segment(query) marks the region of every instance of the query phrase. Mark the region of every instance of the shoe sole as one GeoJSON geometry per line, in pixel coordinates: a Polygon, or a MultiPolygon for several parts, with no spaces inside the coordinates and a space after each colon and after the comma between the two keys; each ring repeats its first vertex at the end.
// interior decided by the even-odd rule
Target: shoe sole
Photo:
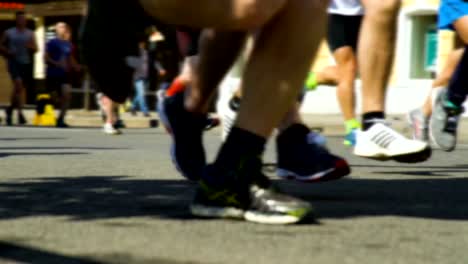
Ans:
{"type": "Polygon", "coordinates": [[[193,215],[198,217],[207,218],[213,218],[234,219],[238,219],[242,220],[244,217],[244,211],[240,209],[232,207],[225,208],[223,207],[212,207],[200,205],[190,205],[190,210],[192,214],[193,215]]]}
{"type": "Polygon", "coordinates": [[[392,156],[390,156],[383,154],[375,156],[368,156],[356,155],[360,157],[376,160],[381,161],[388,161],[393,160],[402,163],[416,163],[423,162],[427,160],[431,157],[432,153],[432,150],[429,146],[421,151],[410,153],[392,156]]]}
{"type": "Polygon", "coordinates": [[[107,132],[103,131],[104,134],[107,135],[114,135],[112,136],[118,135],[122,135],[122,132],[107,132]]]}
{"type": "Polygon", "coordinates": [[[344,177],[350,174],[351,170],[348,164],[345,160],[340,160],[335,163],[335,168],[331,168],[314,174],[305,176],[297,174],[289,170],[280,168],[277,169],[277,174],[279,177],[291,180],[295,180],[303,182],[307,182],[311,183],[316,182],[323,182],[336,180],[344,177]]]}
{"type": "Polygon", "coordinates": [[[262,224],[273,225],[288,225],[295,224],[300,222],[304,219],[310,214],[312,210],[304,208],[305,209],[298,209],[287,214],[268,215],[253,211],[248,211],[244,213],[244,220],[249,222],[262,224]]]}
{"type": "Polygon", "coordinates": [[[246,211],[236,208],[231,207],[227,208],[219,207],[212,207],[200,205],[191,205],[190,210],[192,214],[197,217],[219,219],[225,219],[244,220],[250,222],[262,224],[275,225],[286,225],[298,223],[311,213],[312,209],[309,208],[299,209],[292,211],[287,214],[273,214],[269,215],[254,211],[246,211]]]}

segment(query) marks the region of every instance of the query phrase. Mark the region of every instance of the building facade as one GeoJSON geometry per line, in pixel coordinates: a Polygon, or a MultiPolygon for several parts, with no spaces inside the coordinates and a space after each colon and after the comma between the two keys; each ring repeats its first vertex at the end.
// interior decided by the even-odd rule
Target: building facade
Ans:
{"type": "MultiPolygon", "coordinates": [[[[459,45],[454,33],[450,31],[437,31],[437,17],[439,4],[439,0],[403,0],[398,20],[397,46],[392,74],[390,80],[387,105],[388,113],[404,113],[422,103],[429,91],[434,77],[444,65],[450,52],[459,45]]],[[[335,97],[335,87],[320,87],[317,92],[309,93],[303,108],[303,112],[314,113],[340,113],[339,107],[335,97]]],[[[319,71],[326,66],[334,63],[326,44],[324,42],[313,66],[313,71],[319,71]]],[[[360,98],[360,82],[357,80],[357,93],[360,98]]],[[[358,100],[358,110],[360,105],[358,100]]]]}

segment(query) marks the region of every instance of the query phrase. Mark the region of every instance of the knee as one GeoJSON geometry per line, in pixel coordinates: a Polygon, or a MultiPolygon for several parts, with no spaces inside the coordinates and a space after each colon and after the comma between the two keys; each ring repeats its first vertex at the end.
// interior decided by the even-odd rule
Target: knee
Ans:
{"type": "Polygon", "coordinates": [[[339,68],[338,85],[342,85],[349,86],[354,83],[357,74],[358,68],[357,64],[355,60],[349,60],[342,63],[339,68]]]}
{"type": "Polygon", "coordinates": [[[357,73],[358,67],[357,63],[355,59],[350,59],[349,61],[345,62],[344,67],[345,74],[348,76],[352,76],[353,78],[355,77],[357,73]]]}
{"type": "Polygon", "coordinates": [[[366,16],[381,20],[383,19],[387,20],[391,20],[395,19],[398,14],[401,4],[401,0],[364,0],[363,3],[365,7],[366,12],[366,16]]]}
{"type": "Polygon", "coordinates": [[[242,0],[241,3],[234,7],[234,13],[238,18],[238,25],[239,29],[257,29],[262,27],[269,21],[279,12],[285,7],[289,0],[242,0]]]}

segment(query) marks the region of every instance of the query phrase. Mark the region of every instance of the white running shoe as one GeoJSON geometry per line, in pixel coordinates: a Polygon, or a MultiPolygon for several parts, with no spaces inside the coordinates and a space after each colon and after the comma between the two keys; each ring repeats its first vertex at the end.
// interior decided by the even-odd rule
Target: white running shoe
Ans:
{"type": "Polygon", "coordinates": [[[357,142],[353,153],[358,156],[373,159],[384,161],[389,160],[394,160],[398,162],[409,163],[413,163],[426,161],[431,155],[431,149],[428,143],[417,140],[408,139],[383,123],[376,123],[371,128],[366,131],[359,131],[357,134],[357,142]]]}
{"type": "Polygon", "coordinates": [[[237,111],[231,107],[230,102],[230,100],[226,101],[225,100],[221,101],[221,99],[219,103],[218,101],[217,110],[218,114],[221,120],[222,126],[222,141],[225,141],[230,131],[236,120],[237,115],[237,111]]]}
{"type": "Polygon", "coordinates": [[[216,109],[219,117],[220,117],[222,125],[222,134],[221,136],[223,141],[225,140],[235,122],[237,115],[237,110],[231,107],[230,103],[236,91],[240,86],[240,79],[238,78],[227,77],[223,82],[220,87],[221,87],[220,94],[218,101],[216,105],[216,109]]]}
{"type": "Polygon", "coordinates": [[[118,129],[117,129],[112,125],[113,124],[108,123],[104,124],[103,129],[104,134],[111,135],[119,135],[123,133],[118,129]]]}

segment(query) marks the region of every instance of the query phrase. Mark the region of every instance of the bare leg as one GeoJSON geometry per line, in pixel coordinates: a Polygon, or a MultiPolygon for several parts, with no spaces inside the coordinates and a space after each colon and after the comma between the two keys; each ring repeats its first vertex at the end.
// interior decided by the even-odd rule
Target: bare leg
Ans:
{"type": "Polygon", "coordinates": [[[299,103],[295,103],[290,109],[285,116],[282,121],[279,125],[278,128],[280,132],[285,130],[294,124],[302,124],[303,122],[299,111],[301,104],[299,103]]]}
{"type": "Polygon", "coordinates": [[[229,30],[248,30],[264,26],[244,75],[245,95],[239,116],[237,126],[260,136],[265,137],[269,136],[272,130],[286,114],[288,108],[292,105],[307,74],[310,62],[316,51],[320,39],[323,35],[326,20],[324,11],[327,5],[327,1],[312,1],[298,0],[288,1],[280,0],[258,1],[216,1],[216,5],[209,0],[193,3],[184,1],[182,6],[180,1],[159,1],[139,0],[147,12],[164,21],[203,27],[212,27],[229,30]],[[316,14],[311,20],[310,13],[316,14]],[[170,9],[178,12],[166,12],[170,9]],[[208,9],[205,4],[211,4],[208,9]],[[286,35],[291,37],[285,40],[286,35]],[[317,32],[320,28],[322,32],[317,32]]]}
{"type": "Polygon", "coordinates": [[[358,53],[359,68],[361,73],[363,94],[363,113],[374,112],[385,112],[385,104],[386,90],[390,72],[392,68],[395,45],[397,20],[397,16],[401,2],[400,0],[363,0],[362,2],[366,10],[361,29],[358,53]]]}
{"type": "MultiPolygon", "coordinates": [[[[463,55],[464,49],[460,47],[460,49],[455,50],[450,54],[448,59],[442,71],[433,82],[432,88],[445,87],[447,86],[455,70],[463,55]]],[[[432,112],[432,90],[428,96],[423,106],[423,114],[427,117],[431,116],[432,112]]]]}
{"type": "MultiPolygon", "coordinates": [[[[355,119],[355,102],[354,83],[357,71],[357,60],[351,47],[342,47],[334,52],[334,56],[337,62],[338,66],[328,66],[322,71],[317,73],[317,84],[337,85],[337,97],[340,104],[343,115],[345,121],[355,119]]],[[[303,123],[299,112],[300,104],[295,104],[286,115],[278,128],[284,130],[293,124],[303,123]]]]}
{"type": "Polygon", "coordinates": [[[324,1],[314,1],[302,0],[300,1],[291,1],[281,14],[265,28],[264,28],[257,41],[243,79],[244,83],[244,97],[237,122],[237,126],[245,129],[257,135],[268,137],[294,103],[299,93],[310,66],[310,61],[314,56],[324,32],[326,20],[325,9],[328,3],[324,1]],[[315,14],[311,18],[310,14],[315,14]]]}
{"type": "Polygon", "coordinates": [[[214,94],[219,84],[240,53],[244,45],[247,34],[243,32],[220,32],[213,30],[204,30],[201,37],[200,44],[200,54],[198,64],[194,63],[191,68],[196,72],[191,76],[192,80],[192,87],[189,91],[189,96],[187,97],[186,104],[188,111],[203,113],[207,113],[214,94]]]}
{"type": "Polygon", "coordinates": [[[101,99],[101,101],[102,107],[106,117],[105,123],[110,124],[114,124],[116,120],[116,118],[114,112],[115,103],[108,97],[104,95],[103,95],[101,99]]]}
{"type": "Polygon", "coordinates": [[[138,0],[148,14],[159,19],[164,22],[181,25],[186,25],[195,28],[215,28],[220,30],[235,31],[245,31],[257,29],[262,27],[283,9],[288,1],[286,0],[261,0],[257,1],[247,0],[202,0],[196,1],[170,0],[138,0]]]}
{"type": "Polygon", "coordinates": [[[24,102],[23,101],[23,94],[25,90],[22,80],[18,79],[16,80],[14,80],[14,89],[12,93],[10,103],[11,101],[11,106],[12,110],[15,108],[19,109],[18,110],[18,114],[21,114],[24,102]]]}
{"type": "Polygon", "coordinates": [[[468,46],[468,16],[464,16],[456,21],[454,24],[455,29],[460,38],[466,46],[467,44],[468,46]]]}
{"type": "Polygon", "coordinates": [[[368,158],[384,160],[393,159],[399,162],[421,162],[427,160],[431,155],[431,148],[427,143],[419,140],[409,140],[381,122],[385,117],[385,107],[386,93],[390,72],[392,68],[396,34],[397,15],[401,4],[401,0],[362,0],[366,13],[363,20],[360,35],[358,53],[359,66],[362,80],[363,104],[363,118],[362,126],[363,132],[358,134],[354,151],[355,155],[368,158]]]}
{"type": "Polygon", "coordinates": [[[317,72],[316,79],[317,77],[317,82],[318,84],[327,85],[337,85],[339,80],[338,67],[336,66],[329,66],[320,71],[321,72],[317,72]]]}
{"type": "Polygon", "coordinates": [[[187,110],[204,113],[207,109],[215,89],[236,58],[248,31],[260,28],[275,16],[286,4],[288,0],[262,0],[258,1],[244,0],[230,0],[176,1],[164,1],[140,0],[140,3],[147,13],[167,23],[182,24],[197,28],[215,28],[221,31],[207,30],[201,38],[199,66],[195,66],[197,77],[194,81],[194,85],[186,102],[187,110]]]}
{"type": "Polygon", "coordinates": [[[64,121],[66,114],[67,110],[68,110],[71,98],[71,86],[67,84],[62,87],[62,95],[60,99],[61,100],[60,105],[61,106],[60,113],[58,119],[64,121]]]}
{"type": "Polygon", "coordinates": [[[351,120],[356,118],[355,113],[355,97],[354,84],[356,76],[357,70],[357,61],[352,48],[348,46],[342,47],[334,51],[334,56],[337,62],[339,75],[339,80],[337,90],[337,96],[341,109],[343,116],[345,121],[351,120]]]}
{"type": "MultiPolygon", "coordinates": [[[[318,85],[337,85],[339,80],[338,66],[328,66],[321,71],[316,73],[316,80],[318,85]]],[[[297,102],[288,112],[278,127],[279,131],[283,131],[289,127],[294,124],[302,124],[303,122],[299,111],[301,104],[297,102]]],[[[236,94],[240,94],[240,90],[236,94]]]]}

